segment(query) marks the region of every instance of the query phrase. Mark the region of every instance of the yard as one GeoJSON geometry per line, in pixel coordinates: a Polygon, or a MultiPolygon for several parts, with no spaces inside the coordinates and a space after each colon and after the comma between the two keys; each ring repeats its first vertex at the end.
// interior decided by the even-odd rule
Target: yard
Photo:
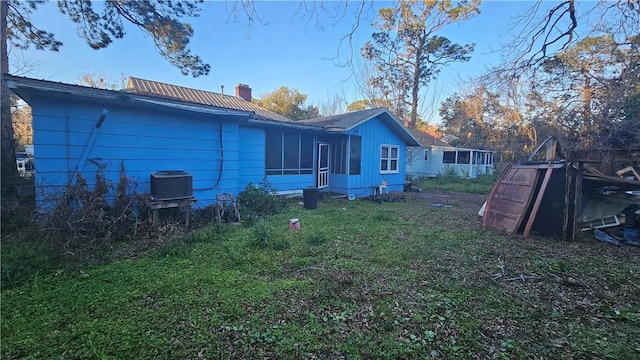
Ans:
{"type": "MultiPolygon", "coordinates": [[[[456,193],[437,189],[406,195],[405,201],[378,203],[362,200],[323,199],[316,210],[306,210],[295,201],[285,213],[267,218],[252,227],[227,225],[205,227],[182,239],[167,242],[149,255],[94,267],[45,269],[2,291],[2,358],[80,359],[101,358],[159,359],[278,358],[308,358],[312,359],[403,358],[640,358],[640,248],[610,246],[587,238],[574,244],[551,238],[524,239],[496,234],[482,228],[477,212],[487,195],[456,193]],[[300,218],[301,231],[288,230],[289,218],[300,218]]],[[[3,260],[11,259],[11,251],[3,248],[3,260]]]]}

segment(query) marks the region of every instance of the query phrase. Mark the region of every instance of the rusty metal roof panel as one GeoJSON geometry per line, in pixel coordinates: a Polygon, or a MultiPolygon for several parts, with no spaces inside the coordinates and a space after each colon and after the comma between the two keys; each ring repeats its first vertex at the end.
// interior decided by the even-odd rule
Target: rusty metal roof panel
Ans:
{"type": "Polygon", "coordinates": [[[536,167],[514,167],[509,165],[502,173],[495,183],[487,201],[483,221],[483,226],[493,228],[511,233],[515,233],[520,226],[534,194],[540,170],[536,167]]]}
{"type": "Polygon", "coordinates": [[[169,84],[133,77],[129,77],[128,85],[126,90],[129,92],[142,95],[150,95],[175,99],[183,101],[222,108],[252,112],[261,117],[267,119],[285,122],[292,122],[292,120],[236,96],[227,95],[169,84]]]}

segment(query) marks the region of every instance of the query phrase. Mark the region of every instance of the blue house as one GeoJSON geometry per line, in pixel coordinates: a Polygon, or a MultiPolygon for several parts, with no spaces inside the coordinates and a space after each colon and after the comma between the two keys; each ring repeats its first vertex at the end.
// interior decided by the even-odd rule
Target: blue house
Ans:
{"type": "Polygon", "coordinates": [[[134,179],[137,193],[150,193],[151,174],[165,170],[182,170],[192,175],[193,196],[200,207],[215,203],[216,194],[225,192],[237,195],[250,183],[258,184],[265,178],[282,194],[301,194],[304,187],[316,187],[323,191],[360,197],[371,195],[374,187],[385,181],[390,191],[402,191],[405,180],[405,160],[407,146],[419,146],[418,140],[385,108],[366,110],[329,117],[300,121],[293,121],[251,103],[251,88],[240,83],[236,88],[236,96],[227,95],[135,78],[129,78],[128,89],[118,91],[108,90],[8,75],[7,79],[10,88],[32,107],[33,120],[36,196],[39,206],[43,206],[81,175],[91,185],[99,168],[108,180],[117,183],[122,165],[128,178],[134,179]]]}

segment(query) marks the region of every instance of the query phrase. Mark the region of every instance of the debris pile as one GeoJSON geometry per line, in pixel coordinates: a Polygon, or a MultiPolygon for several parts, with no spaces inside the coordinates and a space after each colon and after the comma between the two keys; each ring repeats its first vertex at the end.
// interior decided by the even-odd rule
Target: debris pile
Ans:
{"type": "Polygon", "coordinates": [[[617,154],[617,160],[622,159],[621,167],[612,171],[616,175],[609,175],[600,170],[603,164],[610,166],[616,162],[610,160],[602,161],[603,153],[589,152],[589,157],[574,153],[568,160],[564,155],[556,138],[550,137],[533,152],[525,163],[508,165],[495,183],[481,213],[484,226],[512,233],[523,234],[526,238],[531,233],[537,233],[541,235],[561,235],[568,240],[574,240],[578,234],[588,231],[594,231],[594,235],[598,240],[618,245],[626,244],[638,245],[638,230],[640,226],[640,176],[636,170],[640,163],[640,151],[629,150],[626,158],[617,154]],[[592,160],[595,154],[601,157],[596,160],[592,160]]]}

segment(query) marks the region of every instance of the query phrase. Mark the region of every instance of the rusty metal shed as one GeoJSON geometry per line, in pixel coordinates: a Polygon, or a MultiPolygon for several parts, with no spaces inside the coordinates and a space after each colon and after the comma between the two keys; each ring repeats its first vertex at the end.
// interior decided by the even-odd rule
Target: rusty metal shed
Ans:
{"type": "Polygon", "coordinates": [[[634,169],[640,162],[640,151],[586,152],[572,152],[567,160],[556,138],[551,137],[541,144],[523,164],[510,164],[501,174],[494,184],[484,208],[483,226],[503,231],[528,236],[532,233],[543,235],[561,235],[564,239],[573,240],[583,231],[602,227],[622,225],[626,221],[638,221],[633,219],[625,219],[625,210],[637,206],[640,210],[640,194],[636,196],[636,192],[640,192],[640,179],[634,169]],[[607,174],[616,173],[617,167],[628,166],[622,169],[632,176],[622,176],[618,170],[616,176],[607,174]]]}

